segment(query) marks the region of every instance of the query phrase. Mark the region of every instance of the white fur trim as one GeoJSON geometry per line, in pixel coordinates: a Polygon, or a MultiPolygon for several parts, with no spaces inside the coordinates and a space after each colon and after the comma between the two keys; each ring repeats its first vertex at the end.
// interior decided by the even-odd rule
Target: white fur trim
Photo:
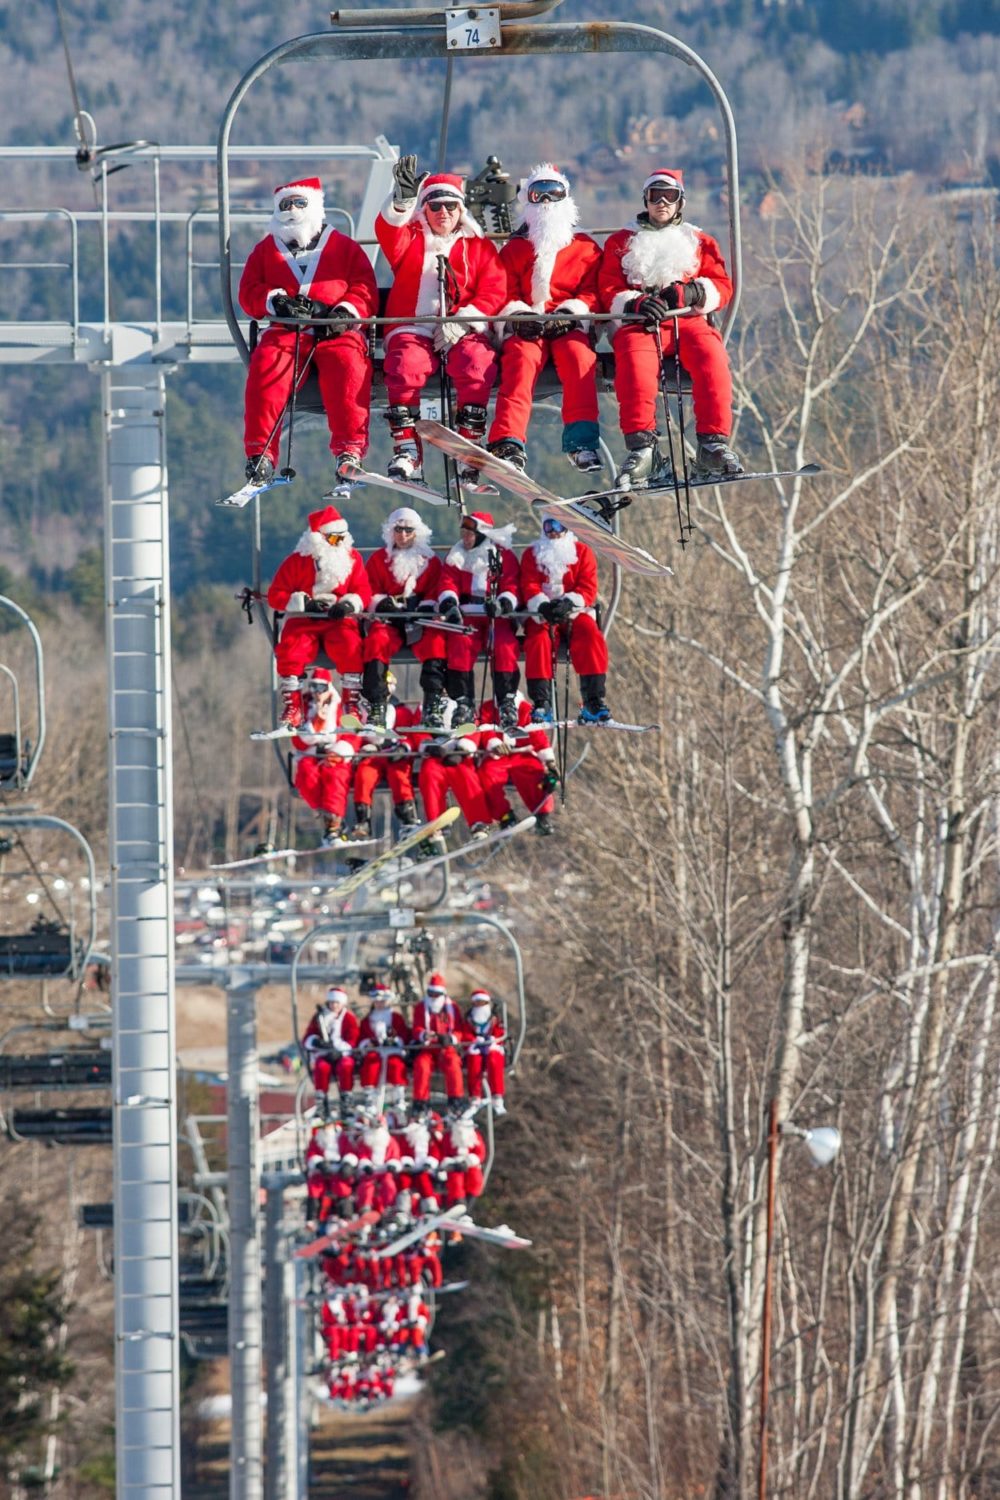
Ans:
{"type": "Polygon", "coordinates": [[[474,741],[468,738],[464,737],[450,743],[456,748],[467,754],[473,754],[477,747],[474,741]]]}
{"type": "Polygon", "coordinates": [[[355,748],[349,741],[337,739],[329,748],[331,753],[343,759],[352,759],[355,752],[355,748]]]}
{"type": "Polygon", "coordinates": [[[475,322],[463,324],[463,329],[465,333],[472,331],[487,333],[489,326],[488,317],[482,310],[473,304],[466,304],[457,308],[453,316],[457,318],[477,318],[475,322]]]}
{"type": "Polygon", "coordinates": [[[346,594],[341,597],[340,602],[352,605],[356,613],[360,613],[365,605],[360,595],[354,594],[346,594]]]}
{"type": "Polygon", "coordinates": [[[362,318],[363,315],[355,305],[346,300],[335,305],[345,310],[358,319],[362,318]]]}
{"type": "Polygon", "coordinates": [[[591,310],[582,299],[570,298],[558,305],[555,309],[555,313],[562,313],[572,317],[584,318],[588,317],[591,310]]]}
{"type": "Polygon", "coordinates": [[[517,605],[517,598],[516,594],[505,590],[497,596],[498,600],[509,600],[513,608],[516,609],[517,605]]]}
{"type": "Polygon", "coordinates": [[[700,311],[706,314],[713,312],[721,305],[721,298],[717,287],[714,282],[707,278],[697,277],[694,282],[704,290],[704,302],[700,311]]]}
{"type": "Polygon", "coordinates": [[[395,227],[401,227],[409,223],[417,211],[417,201],[415,197],[401,206],[397,206],[391,194],[382,206],[381,215],[386,222],[395,227]]]}
{"type": "MultiPolygon", "coordinates": [[[[448,588],[439,595],[439,603],[444,603],[450,601],[457,603],[459,597],[457,593],[454,589],[448,588]]],[[[450,563],[451,555],[449,554],[448,560],[450,563]]]]}
{"type": "Polygon", "coordinates": [[[585,601],[579,593],[571,591],[564,596],[572,602],[575,608],[582,611],[585,607],[585,601]]]}
{"type": "Polygon", "coordinates": [[[536,751],[539,760],[547,764],[555,761],[555,751],[550,745],[536,751]]]}
{"type": "Polygon", "coordinates": [[[267,295],[265,306],[268,313],[273,316],[277,316],[273,303],[273,299],[276,295],[287,296],[287,292],[282,288],[273,288],[267,295]]]}
{"type": "Polygon", "coordinates": [[[530,614],[537,614],[546,598],[543,592],[539,592],[528,599],[526,606],[530,614]]]}
{"type": "Polygon", "coordinates": [[[626,310],[627,304],[633,300],[637,294],[635,288],[629,288],[615,294],[609,311],[614,316],[621,316],[626,310]]]}

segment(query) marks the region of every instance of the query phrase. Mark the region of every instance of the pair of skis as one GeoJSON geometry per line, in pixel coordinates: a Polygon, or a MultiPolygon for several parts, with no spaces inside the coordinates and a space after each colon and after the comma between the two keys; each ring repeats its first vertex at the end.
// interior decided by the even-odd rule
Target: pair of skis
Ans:
{"type": "MultiPolygon", "coordinates": [[[[451,825],[460,815],[460,809],[452,806],[431,822],[408,828],[406,834],[382,853],[366,861],[360,868],[328,890],[326,894],[329,898],[338,900],[356,891],[393,860],[407,853],[418,845],[451,825]]],[[[288,849],[267,852],[238,860],[215,864],[208,867],[215,871],[232,870],[275,861],[293,856],[300,857],[327,854],[351,855],[352,851],[380,842],[377,837],[349,840],[307,851],[288,849]]]]}
{"type": "Polygon", "coordinates": [[[464,1237],[479,1239],[513,1249],[529,1249],[533,1241],[517,1235],[506,1225],[491,1227],[478,1225],[467,1219],[465,1207],[457,1204],[451,1208],[421,1220],[409,1231],[396,1241],[373,1252],[376,1259],[386,1259],[394,1256],[439,1228],[458,1232],[464,1237]]]}

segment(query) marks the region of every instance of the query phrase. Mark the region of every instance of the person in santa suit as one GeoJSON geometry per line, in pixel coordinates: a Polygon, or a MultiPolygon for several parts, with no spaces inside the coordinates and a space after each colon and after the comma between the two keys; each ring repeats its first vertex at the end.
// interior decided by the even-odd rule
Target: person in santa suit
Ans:
{"type": "Polygon", "coordinates": [[[310,675],[305,686],[305,722],[292,738],[294,787],[308,806],[319,814],[323,827],[322,843],[327,846],[336,843],[342,834],[352,776],[352,762],[360,747],[359,737],[339,731],[340,696],[335,689],[329,669],[315,668],[310,675]]]}
{"type": "Polygon", "coordinates": [[[402,1012],[393,1006],[394,994],[386,985],[375,983],[368,992],[370,1007],[360,1024],[358,1048],[361,1055],[361,1083],[366,1092],[366,1103],[371,1103],[371,1097],[383,1078],[383,1063],[387,1103],[398,1111],[405,1107],[406,1051],[410,1038],[410,1033],[402,1012]]]}
{"type": "Polygon", "coordinates": [[[444,975],[434,971],[429,978],[424,996],[414,1007],[411,1023],[411,1041],[416,1050],[413,1060],[412,1073],[413,1113],[416,1119],[428,1113],[432,1071],[439,1071],[443,1077],[449,1108],[459,1109],[462,1101],[462,1075],[459,1048],[463,1027],[463,1018],[458,1008],[448,996],[444,975]]]}
{"type": "Polygon", "coordinates": [[[480,731],[478,736],[483,754],[477,769],[492,819],[505,829],[518,821],[505,793],[506,786],[512,783],[529,813],[535,816],[535,831],[540,837],[553,834],[552,817],[555,805],[553,793],[558,784],[554,752],[547,734],[539,723],[532,722],[532,706],[523,695],[517,694],[517,727],[505,729],[501,726],[495,702],[491,699],[484,703],[479,717],[480,731]]]}
{"type": "Polygon", "coordinates": [[[360,1029],[358,1020],[350,1010],[346,991],[337,986],[330,986],[322,1003],[318,1005],[303,1035],[302,1043],[310,1070],[320,1112],[325,1119],[328,1115],[328,1090],[335,1073],[343,1110],[348,1108],[353,1085],[354,1069],[353,1051],[359,1041],[360,1029]]]}
{"type": "Polygon", "coordinates": [[[343,679],[343,710],[353,712],[360,689],[362,666],[362,641],[357,617],[371,605],[371,591],[363,560],[354,547],[347,523],[335,506],[328,505],[308,515],[308,528],[302,533],[294,551],[281,563],[267,592],[267,602],[274,611],[287,611],[274,649],[282,696],[281,722],[293,729],[303,725],[302,675],[323,648],[343,679]]]}
{"type": "Polygon", "coordinates": [[[621,490],[644,487],[662,460],[656,444],[656,413],[661,357],[673,357],[675,334],[679,331],[679,362],[690,375],[698,446],[696,470],[699,477],[726,477],[743,473],[741,462],[729,443],[732,429],[732,382],[725,346],[707,316],[729,302],[733,290],[720,247],[710,235],[683,220],[685,196],[681,171],[657,168],[643,183],[643,208],[633,224],[611,235],[605,243],[599,275],[602,309],[616,315],[630,315],[611,336],[616,363],[615,382],[622,431],[628,453],[616,482],[621,490]],[[688,315],[675,319],[672,314],[686,311],[688,315]]]}
{"type": "Polygon", "coordinates": [[[404,1304],[399,1305],[396,1315],[393,1342],[401,1346],[408,1346],[416,1358],[425,1358],[427,1354],[427,1331],[430,1320],[430,1310],[417,1289],[409,1293],[404,1304]]]}
{"type": "Polygon", "coordinates": [[[370,555],[367,568],[376,620],[369,626],[364,646],[363,692],[369,704],[369,723],[385,729],[388,697],[388,663],[408,642],[421,665],[420,684],[423,694],[424,722],[431,722],[443,712],[445,692],[446,652],[444,634],[431,623],[436,616],[442,566],[431,545],[431,527],[410,507],[401,507],[391,512],[382,527],[383,546],[370,555]],[[405,618],[415,612],[423,613],[428,623],[416,623],[405,618]]]}
{"type": "Polygon", "coordinates": [[[464,1018],[463,1040],[468,1094],[471,1099],[481,1099],[484,1071],[490,1092],[490,1104],[495,1115],[500,1116],[506,1114],[505,1095],[505,1061],[504,1048],[505,1032],[502,1022],[494,1013],[491,995],[487,990],[481,988],[472,992],[464,1018]]]}
{"type": "Polygon", "coordinates": [[[487,1153],[484,1139],[471,1118],[459,1115],[449,1123],[442,1145],[441,1169],[446,1173],[446,1207],[464,1206],[482,1193],[484,1184],[483,1166],[487,1153]]]}
{"type": "Polygon", "coordinates": [[[430,1128],[432,1121],[427,1115],[412,1119],[396,1136],[400,1146],[402,1170],[398,1182],[397,1210],[413,1215],[436,1213],[439,1207],[434,1180],[436,1161],[430,1150],[430,1128]],[[401,1207],[400,1200],[407,1196],[401,1207]]]}
{"type": "MultiPolygon", "coordinates": [[[[453,794],[467,824],[472,841],[488,837],[490,824],[489,809],[477,771],[476,757],[480,747],[477,734],[468,733],[450,738],[431,738],[423,743],[418,779],[426,820],[431,823],[445,811],[449,792],[453,794]]],[[[445,852],[444,834],[439,832],[420,844],[420,850],[432,855],[445,852]]]]}
{"type": "Polygon", "coordinates": [[[542,525],[542,536],[522,553],[520,569],[520,588],[529,617],[525,627],[525,660],[528,693],[533,705],[532,722],[552,722],[553,662],[560,638],[567,640],[571,663],[579,676],[582,700],[580,723],[601,723],[612,717],[605,701],[608,649],[595,615],[598,587],[597,563],[593,551],[557,520],[546,515],[542,525]]]}
{"type": "Polygon", "coordinates": [[[337,1130],[333,1124],[324,1124],[315,1129],[311,1135],[305,1150],[305,1164],[307,1195],[307,1220],[323,1222],[331,1213],[336,1195],[331,1190],[332,1180],[339,1160],[337,1150],[337,1130]]]}
{"type": "Polygon", "coordinates": [[[422,736],[404,733],[421,723],[421,708],[402,704],[395,697],[396,677],[387,670],[385,684],[389,697],[385,710],[385,727],[394,737],[387,740],[382,736],[362,733],[359,737],[360,749],[353,780],[354,824],[352,836],[358,839],[371,837],[372,799],[376,788],[383,783],[388,785],[396,818],[403,827],[417,826],[421,820],[416,805],[413,775],[414,754],[422,736]]]}
{"type": "Polygon", "coordinates": [[[322,185],[318,178],[304,178],[275,188],[270,233],[251,250],[240,281],[239,302],[244,312],[254,320],[272,319],[251,354],[245,394],[246,478],[251,481],[269,483],[277,463],[283,411],[290,400],[296,368],[301,372],[309,356],[316,368],[335,459],[335,492],[347,492],[368,448],[372,369],[365,330],[356,324],[378,312],[378,290],[371,263],[359,245],[325,223],[322,185]]]}
{"type": "MultiPolygon", "coordinates": [[[[498,371],[490,321],[506,301],[506,278],[496,250],[466,208],[463,178],[449,174],[418,174],[416,156],[402,156],[393,167],[395,190],[376,218],[376,237],[395,275],[385,308],[387,318],[437,315],[441,323],[388,324],[384,340],[384,376],[389,404],[387,415],[395,451],[387,472],[391,478],[423,482],[422,449],[414,424],[419,415],[421,392],[442,359],[455,388],[458,406],[455,418],[456,431],[479,444],[486,431],[487,403],[498,371]],[[445,306],[441,305],[440,273],[443,268],[445,306]]],[[[477,485],[478,470],[463,464],[459,471],[460,484],[477,485]]]]}
{"type": "Polygon", "coordinates": [[[510,545],[513,527],[495,528],[491,513],[479,510],[462,516],[459,539],[445,557],[438,602],[442,619],[454,624],[465,624],[475,628],[475,635],[447,635],[447,686],[449,695],[457,702],[455,722],[472,722],[475,717],[475,666],[480,653],[490,651],[494,686],[503,722],[516,722],[514,700],[519,680],[517,637],[511,617],[519,607],[518,560],[510,545]]]}
{"type": "Polygon", "coordinates": [[[392,1206],[397,1190],[395,1173],[398,1169],[400,1154],[398,1142],[393,1139],[384,1116],[379,1116],[363,1127],[357,1147],[359,1182],[355,1190],[355,1204],[360,1214],[372,1208],[383,1213],[392,1206]]]}
{"type": "Polygon", "coordinates": [[[520,189],[524,197],[523,222],[499,252],[507,277],[508,299],[503,308],[501,378],[489,440],[490,451],[523,470],[526,464],[526,443],[534,389],[543,367],[551,358],[562,384],[563,451],[578,471],[599,471],[599,410],[596,375],[597,361],[586,316],[597,308],[601,249],[590,236],[575,230],[579,215],[566,177],[549,162],[534,167],[520,189]]]}

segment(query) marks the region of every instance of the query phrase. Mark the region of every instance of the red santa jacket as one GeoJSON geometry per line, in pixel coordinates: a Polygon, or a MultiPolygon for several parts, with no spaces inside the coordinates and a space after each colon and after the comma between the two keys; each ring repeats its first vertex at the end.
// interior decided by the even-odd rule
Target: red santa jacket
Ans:
{"type": "Polygon", "coordinates": [[[487,1150],[483,1136],[471,1121],[458,1120],[454,1122],[445,1135],[441,1147],[441,1159],[443,1163],[456,1163],[448,1170],[465,1170],[470,1166],[482,1165],[486,1160],[487,1150]]]}
{"type": "Polygon", "coordinates": [[[577,610],[592,613],[598,591],[598,578],[596,558],[592,550],[584,543],[574,537],[575,559],[561,566],[545,567],[539,557],[539,551],[545,557],[547,539],[542,538],[525,549],[521,559],[520,572],[520,587],[527,611],[536,615],[544,601],[564,596],[569,597],[577,610]]]}
{"type": "Polygon", "coordinates": [[[361,742],[359,735],[337,732],[342,708],[338,697],[325,717],[314,711],[310,713],[305,723],[292,738],[296,767],[303,757],[322,757],[330,755],[347,760],[351,760],[360,748],[361,742]]]}
{"type": "Polygon", "coordinates": [[[383,547],[372,553],[368,560],[367,571],[372,593],[372,604],[373,608],[386,597],[402,597],[415,606],[424,600],[436,601],[440,590],[441,562],[433,553],[417,576],[399,577],[393,567],[393,557],[389,548],[383,547]]]}
{"type": "MultiPolygon", "coordinates": [[[[311,597],[316,583],[317,566],[311,555],[296,551],[285,558],[274,577],[267,594],[268,605],[275,610],[285,610],[293,593],[301,592],[311,597]]],[[[353,604],[357,614],[370,607],[371,589],[362,557],[356,550],[350,549],[351,567],[345,579],[328,590],[338,598],[353,604]]]]}
{"type": "Polygon", "coordinates": [[[638,222],[609,236],[604,247],[598,278],[601,308],[605,311],[618,315],[639,289],[659,290],[675,282],[698,281],[703,288],[705,299],[702,310],[706,314],[724,306],[732,297],[732,286],[718,242],[695,226],[685,223],[668,225],[658,230],[638,222]]]}
{"type": "Polygon", "coordinates": [[[521,696],[518,701],[518,732],[502,731],[499,727],[499,718],[495,702],[492,698],[485,701],[479,716],[481,728],[480,741],[482,748],[491,753],[499,753],[503,750],[537,754],[543,762],[554,761],[554,752],[545,729],[531,722],[532,704],[521,696]]]}
{"type": "Polygon", "coordinates": [[[360,1025],[355,1015],[347,1008],[335,1017],[325,1006],[317,1009],[303,1035],[303,1044],[307,1051],[329,1049],[341,1053],[357,1046],[360,1034],[360,1025]],[[309,1047],[310,1038],[317,1038],[317,1047],[309,1047]]]}
{"type": "Polygon", "coordinates": [[[370,1047],[374,1046],[393,1045],[404,1047],[409,1040],[409,1033],[405,1020],[400,1012],[386,1007],[373,1007],[361,1021],[359,1045],[370,1047]]]}
{"type": "Polygon", "coordinates": [[[553,262],[540,259],[526,231],[522,229],[510,238],[499,253],[507,278],[507,301],[502,310],[505,315],[518,311],[552,312],[558,309],[570,315],[581,318],[598,307],[598,271],[601,260],[601,249],[590,236],[578,232],[569,244],[558,251],[553,262]]]}
{"type": "MultiPolygon", "coordinates": [[[[439,314],[438,254],[446,255],[450,269],[447,313],[483,320],[466,325],[469,331],[488,332],[490,325],[484,320],[500,311],[505,299],[506,279],[497,251],[474,220],[464,212],[456,235],[445,238],[434,237],[422,210],[416,210],[416,200],[402,211],[389,200],[376,218],[376,237],[395,275],[386,306],[387,317],[439,314]]],[[[432,337],[434,325],[414,325],[409,331],[432,337]]],[[[405,326],[397,324],[386,329],[386,341],[405,326]]]]}
{"type": "MultiPolygon", "coordinates": [[[[495,545],[487,540],[472,549],[464,549],[461,543],[456,544],[447,555],[441,573],[440,603],[450,598],[464,605],[481,606],[489,586],[489,554],[495,545]]],[[[517,556],[510,548],[500,547],[501,569],[497,585],[497,598],[506,597],[516,610],[519,600],[519,572],[517,556]]]]}
{"type": "Polygon", "coordinates": [[[242,274],[239,291],[239,304],[249,317],[261,320],[274,311],[269,299],[274,291],[281,291],[291,296],[301,294],[328,305],[345,305],[359,318],[372,317],[378,309],[378,289],[371,264],[361,247],[346,235],[328,226],[312,250],[295,254],[273,234],[260,241],[250,253],[242,274]]]}
{"type": "Polygon", "coordinates": [[[432,1037],[441,1037],[451,1035],[458,1038],[462,1028],[462,1015],[455,1003],[450,1000],[445,1001],[440,1011],[436,1014],[428,1008],[425,1001],[421,1000],[414,1008],[411,1026],[411,1034],[414,1042],[424,1042],[426,1033],[430,1033],[432,1037]]]}

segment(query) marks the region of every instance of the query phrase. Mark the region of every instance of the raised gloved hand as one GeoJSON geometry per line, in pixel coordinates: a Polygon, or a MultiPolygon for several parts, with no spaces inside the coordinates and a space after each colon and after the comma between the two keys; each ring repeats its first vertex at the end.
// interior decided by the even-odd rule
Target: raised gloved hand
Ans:
{"type": "Polygon", "coordinates": [[[404,614],[408,612],[408,606],[403,600],[394,598],[386,595],[375,607],[375,613],[382,615],[393,615],[404,614]]]}
{"type": "Polygon", "coordinates": [[[554,599],[548,600],[540,606],[539,613],[544,619],[551,623],[557,623],[566,619],[573,613],[575,607],[573,601],[564,595],[554,599]]]}
{"type": "Polygon", "coordinates": [[[705,289],[703,285],[695,280],[690,282],[674,282],[661,290],[660,297],[670,310],[677,310],[687,307],[700,307],[704,305],[705,299],[705,289]]]}
{"type": "Polygon", "coordinates": [[[427,172],[417,173],[417,155],[402,155],[394,164],[392,171],[394,182],[394,201],[400,204],[406,204],[417,197],[420,185],[427,176],[427,172]]]}
{"type": "Polygon", "coordinates": [[[463,624],[461,610],[456,600],[452,599],[448,599],[439,605],[439,612],[440,616],[445,622],[457,625],[463,624]]]}
{"type": "Polygon", "coordinates": [[[578,318],[568,315],[551,317],[545,325],[545,337],[552,339],[573,332],[581,330],[582,324],[578,318]]]}
{"type": "Polygon", "coordinates": [[[341,619],[355,614],[356,610],[355,605],[349,600],[342,599],[337,601],[328,609],[329,617],[334,620],[341,619]]]}
{"type": "Polygon", "coordinates": [[[659,325],[669,314],[671,310],[668,303],[657,294],[647,293],[633,298],[626,306],[625,311],[631,313],[640,315],[645,319],[646,327],[651,329],[659,325]]]}
{"type": "Polygon", "coordinates": [[[519,311],[511,314],[507,320],[507,325],[512,336],[524,339],[537,339],[543,336],[545,326],[540,318],[532,312],[519,311]]]}

